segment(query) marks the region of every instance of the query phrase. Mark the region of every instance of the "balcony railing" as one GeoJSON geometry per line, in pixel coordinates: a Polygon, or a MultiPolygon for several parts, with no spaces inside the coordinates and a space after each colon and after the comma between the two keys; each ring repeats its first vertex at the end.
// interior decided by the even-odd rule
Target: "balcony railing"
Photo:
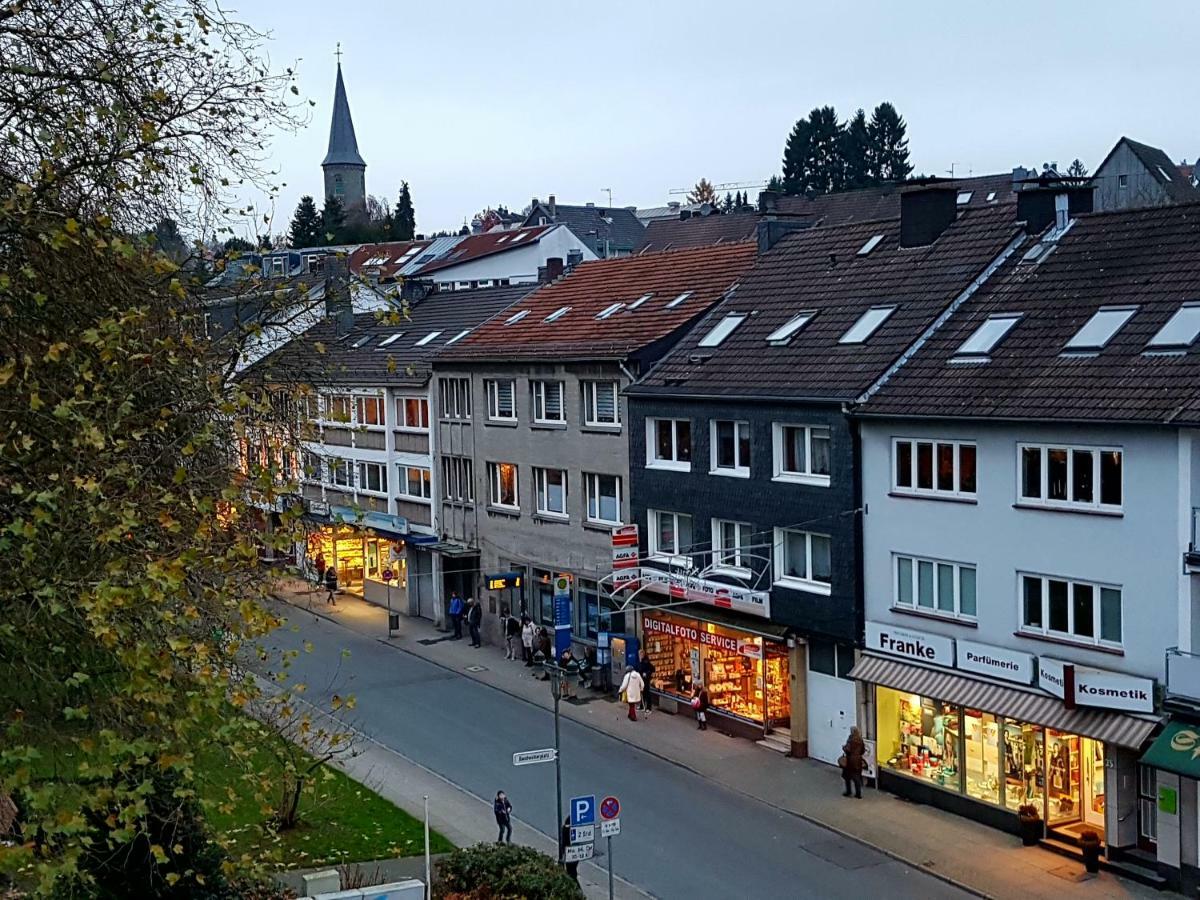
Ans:
{"type": "Polygon", "coordinates": [[[1200,654],[1182,651],[1177,648],[1169,648],[1166,652],[1166,684],[1165,688],[1168,698],[1176,698],[1200,705],[1200,654]]]}

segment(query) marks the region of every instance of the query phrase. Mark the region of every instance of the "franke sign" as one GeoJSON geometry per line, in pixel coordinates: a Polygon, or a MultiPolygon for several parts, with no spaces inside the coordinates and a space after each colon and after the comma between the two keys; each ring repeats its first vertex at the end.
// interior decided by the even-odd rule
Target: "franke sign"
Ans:
{"type": "Polygon", "coordinates": [[[1040,657],[1038,662],[1039,686],[1052,695],[1069,700],[1068,704],[1137,712],[1154,712],[1154,681],[1150,679],[1076,665],[1052,658],[1040,657]]]}
{"type": "Polygon", "coordinates": [[[954,642],[951,638],[894,627],[875,622],[867,621],[866,626],[866,649],[910,660],[950,667],[954,667],[954,642]]]}
{"type": "Polygon", "coordinates": [[[622,587],[636,587],[640,585],[658,593],[668,594],[672,599],[703,603],[717,607],[735,610],[765,618],[770,618],[770,593],[648,567],[641,567],[636,569],[627,569],[614,574],[614,583],[619,579],[622,587]]]}

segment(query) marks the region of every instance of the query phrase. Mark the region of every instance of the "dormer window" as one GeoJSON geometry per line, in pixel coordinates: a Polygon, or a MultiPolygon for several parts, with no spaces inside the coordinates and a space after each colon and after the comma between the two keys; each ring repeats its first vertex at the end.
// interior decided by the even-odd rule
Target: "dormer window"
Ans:
{"type": "Polygon", "coordinates": [[[1137,306],[1100,308],[1067,343],[1064,349],[1068,351],[1098,351],[1104,348],[1120,329],[1137,311],[1137,306]]]}

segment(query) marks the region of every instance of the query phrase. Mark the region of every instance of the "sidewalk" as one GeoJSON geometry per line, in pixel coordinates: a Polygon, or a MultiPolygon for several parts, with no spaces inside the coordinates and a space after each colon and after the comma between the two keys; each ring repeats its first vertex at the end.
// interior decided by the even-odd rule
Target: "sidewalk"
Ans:
{"type": "MultiPolygon", "coordinates": [[[[627,720],[624,707],[585,690],[583,703],[563,703],[561,714],[771,806],[805,818],[984,897],[1059,900],[1076,897],[1117,898],[1161,896],[1156,890],[1105,873],[1084,879],[1083,865],[1040,848],[1023,848],[1018,838],[972,821],[868,788],[862,801],[845,801],[837,769],[811,760],[792,759],[743,739],[728,737],[714,730],[698,734],[690,718],[658,712],[638,724],[627,720]]],[[[471,648],[468,641],[450,641],[428,621],[401,616],[398,635],[387,638],[386,610],[349,595],[339,595],[337,607],[325,606],[322,595],[310,594],[307,587],[286,583],[275,591],[277,598],[416,656],[545,708],[552,706],[549,689],[519,662],[505,660],[502,647],[471,648]]]]}

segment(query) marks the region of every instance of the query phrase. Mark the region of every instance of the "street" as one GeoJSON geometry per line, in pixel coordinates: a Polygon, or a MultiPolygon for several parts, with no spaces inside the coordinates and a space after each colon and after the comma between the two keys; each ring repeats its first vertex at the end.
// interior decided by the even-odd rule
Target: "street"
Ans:
{"type": "MultiPolygon", "coordinates": [[[[958,897],[966,894],[856,842],[706,780],[693,773],[563,717],[562,724],[564,803],[571,796],[616,794],[621,800],[621,832],[613,847],[616,873],[650,894],[664,898],[803,897],[958,897]]],[[[308,685],[308,699],[319,704],[332,693],[356,695],[357,708],[346,720],[376,740],[470,792],[487,799],[503,788],[514,805],[514,816],[548,835],[555,835],[554,765],[512,766],[513,752],[553,746],[553,717],[545,710],[329,621],[290,608],[290,622],[271,637],[280,649],[301,649],[292,669],[293,678],[308,685]],[[314,646],[311,654],[301,650],[307,640],[314,646]]],[[[596,841],[598,859],[604,842],[596,841]]]]}

